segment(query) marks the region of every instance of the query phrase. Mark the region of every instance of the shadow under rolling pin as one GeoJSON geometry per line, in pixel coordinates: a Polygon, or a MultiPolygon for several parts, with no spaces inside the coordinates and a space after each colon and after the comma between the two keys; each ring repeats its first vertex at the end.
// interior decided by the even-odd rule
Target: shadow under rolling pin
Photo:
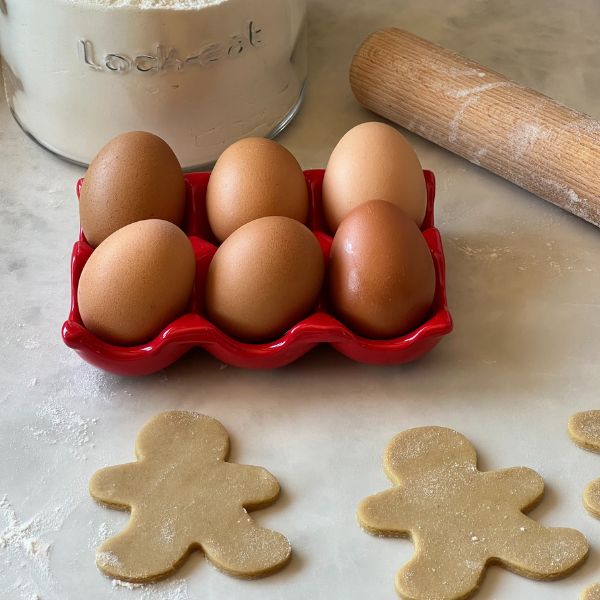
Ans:
{"type": "Polygon", "coordinates": [[[600,123],[588,116],[565,106],[544,95],[509,80],[503,76],[466,58],[400,29],[392,28],[378,31],[367,38],[354,56],[350,72],[351,89],[361,104],[378,114],[496,174],[600,227],[600,123]]]}

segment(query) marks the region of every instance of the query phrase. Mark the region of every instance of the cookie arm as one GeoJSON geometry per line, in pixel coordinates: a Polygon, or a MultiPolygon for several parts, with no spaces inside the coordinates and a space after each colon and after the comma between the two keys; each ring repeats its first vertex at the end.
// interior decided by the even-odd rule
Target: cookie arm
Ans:
{"type": "Polygon", "coordinates": [[[242,465],[230,463],[228,466],[230,471],[229,476],[238,479],[242,503],[244,507],[251,510],[269,506],[277,499],[280,493],[280,487],[278,481],[269,471],[261,467],[246,465],[242,465]]]}
{"type": "Polygon", "coordinates": [[[113,507],[122,509],[130,507],[132,502],[132,498],[136,493],[139,494],[139,485],[138,481],[140,470],[140,466],[139,462],[135,462],[103,468],[95,472],[90,480],[89,485],[89,491],[91,496],[97,501],[113,507]]]}
{"type": "Polygon", "coordinates": [[[528,511],[534,508],[540,502],[543,497],[544,491],[544,483],[542,477],[536,472],[524,466],[500,470],[481,473],[481,477],[488,479],[486,484],[498,490],[498,494],[506,498],[516,505],[519,510],[524,511],[528,511]]]}
{"type": "Polygon", "coordinates": [[[393,488],[365,498],[359,505],[357,511],[357,518],[360,526],[368,532],[377,535],[404,537],[410,537],[412,520],[409,512],[403,501],[401,490],[393,488]]]}

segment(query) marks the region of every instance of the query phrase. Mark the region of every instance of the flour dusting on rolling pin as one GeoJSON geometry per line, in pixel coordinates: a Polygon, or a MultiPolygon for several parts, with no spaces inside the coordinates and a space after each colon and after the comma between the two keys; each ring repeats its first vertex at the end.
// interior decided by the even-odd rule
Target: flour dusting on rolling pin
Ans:
{"type": "Polygon", "coordinates": [[[366,107],[441,146],[600,227],[600,123],[588,116],[565,106],[542,94],[511,81],[500,74],[455,53],[399,29],[391,28],[378,31],[366,39],[354,57],[350,73],[351,86],[358,101],[366,107]]]}

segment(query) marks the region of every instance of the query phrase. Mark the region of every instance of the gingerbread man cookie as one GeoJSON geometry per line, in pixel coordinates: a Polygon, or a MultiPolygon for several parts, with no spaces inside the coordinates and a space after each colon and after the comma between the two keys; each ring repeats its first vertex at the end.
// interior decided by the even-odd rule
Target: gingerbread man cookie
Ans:
{"type": "Polygon", "coordinates": [[[97,550],[97,565],[106,574],[117,579],[134,582],[151,581],[168,575],[180,566],[193,549],[202,549],[209,560],[218,568],[234,576],[250,578],[266,575],[283,567],[290,558],[290,544],[282,534],[258,526],[245,510],[261,508],[271,504],[278,498],[280,488],[277,480],[263,468],[226,462],[229,449],[229,437],[223,426],[214,419],[197,413],[173,411],[159,414],[143,427],[136,440],[136,462],[100,469],[91,479],[89,489],[95,499],[112,507],[131,510],[131,517],[126,528],[119,534],[105,541],[97,550]]]}
{"type": "Polygon", "coordinates": [[[587,557],[588,545],[583,535],[572,529],[546,528],[522,513],[538,504],[543,495],[543,481],[537,473],[527,468],[515,468],[486,472],[477,470],[475,449],[465,437],[455,431],[440,427],[422,427],[399,433],[389,444],[384,456],[384,469],[395,487],[364,499],[359,506],[357,515],[361,526],[371,533],[378,535],[410,537],[415,545],[414,557],[396,574],[396,589],[401,597],[410,600],[456,600],[466,598],[476,591],[488,564],[495,563],[519,574],[538,579],[552,579],[567,575],[587,557]]]}
{"type": "MultiPolygon", "coordinates": [[[[600,410],[592,410],[574,414],[569,420],[568,429],[570,436],[575,443],[584,449],[600,453],[600,410]]],[[[600,518],[600,479],[596,479],[587,485],[583,494],[583,502],[585,507],[588,512],[598,518],[600,518]]]]}

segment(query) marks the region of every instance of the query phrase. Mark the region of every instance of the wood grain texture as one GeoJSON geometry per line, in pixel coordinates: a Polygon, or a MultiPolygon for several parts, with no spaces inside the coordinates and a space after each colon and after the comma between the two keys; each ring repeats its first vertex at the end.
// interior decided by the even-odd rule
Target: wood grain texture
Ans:
{"type": "Polygon", "coordinates": [[[600,227],[600,123],[588,116],[565,106],[542,94],[511,81],[504,76],[455,53],[399,29],[391,28],[377,31],[365,40],[354,57],[350,72],[350,82],[356,98],[362,105],[402,126],[586,220],[600,227]]]}

